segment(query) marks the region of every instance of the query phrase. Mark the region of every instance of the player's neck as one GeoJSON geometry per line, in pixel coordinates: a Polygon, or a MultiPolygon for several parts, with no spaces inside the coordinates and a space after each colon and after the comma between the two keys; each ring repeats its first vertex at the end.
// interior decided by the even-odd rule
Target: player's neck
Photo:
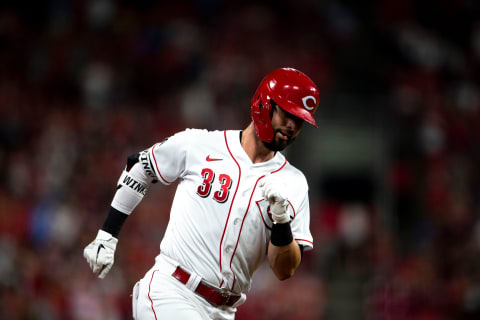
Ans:
{"type": "Polygon", "coordinates": [[[253,163],[259,163],[267,161],[273,158],[275,154],[275,152],[268,149],[264,145],[260,139],[256,136],[255,131],[253,125],[253,121],[242,133],[241,140],[241,144],[243,148],[253,163]]]}

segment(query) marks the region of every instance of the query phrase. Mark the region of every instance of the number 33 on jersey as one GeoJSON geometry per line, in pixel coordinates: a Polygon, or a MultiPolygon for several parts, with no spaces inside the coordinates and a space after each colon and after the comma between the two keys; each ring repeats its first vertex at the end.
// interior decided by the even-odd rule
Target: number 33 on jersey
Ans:
{"type": "Polygon", "coordinates": [[[161,251],[188,268],[197,269],[207,280],[220,287],[239,292],[243,292],[249,289],[252,275],[265,259],[269,241],[272,222],[269,212],[268,202],[263,199],[259,185],[260,181],[268,174],[274,174],[284,181],[287,186],[292,232],[295,240],[307,250],[313,248],[313,240],[309,230],[309,217],[308,186],[305,178],[301,172],[286,161],[285,157],[278,151],[270,161],[254,164],[240,145],[240,131],[212,131],[193,129],[187,129],[144,151],[140,158],[145,170],[164,184],[170,184],[178,179],[179,184],[174,198],[170,215],[170,221],[161,244],[161,251]]]}

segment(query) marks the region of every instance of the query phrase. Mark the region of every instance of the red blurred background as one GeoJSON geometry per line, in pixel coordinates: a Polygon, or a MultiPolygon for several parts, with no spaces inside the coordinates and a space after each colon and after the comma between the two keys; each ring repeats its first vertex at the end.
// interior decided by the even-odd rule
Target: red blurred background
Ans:
{"type": "Polygon", "coordinates": [[[120,236],[115,265],[104,281],[92,275],[82,256],[83,247],[93,239],[105,216],[127,157],[185,128],[242,129],[249,123],[249,100],[261,78],[276,67],[291,66],[306,72],[323,92],[317,119],[320,129],[306,127],[295,144],[285,151],[289,160],[306,174],[310,187],[311,227],[316,248],[306,253],[298,273],[289,281],[277,282],[266,266],[257,273],[246,303],[238,310],[237,319],[367,319],[414,320],[479,319],[480,311],[479,139],[480,123],[480,7],[476,1],[425,1],[401,0],[371,1],[217,1],[113,1],[107,0],[18,2],[0,3],[0,319],[130,319],[130,289],[152,264],[167,223],[174,187],[154,186],[128,221],[120,236]]]}

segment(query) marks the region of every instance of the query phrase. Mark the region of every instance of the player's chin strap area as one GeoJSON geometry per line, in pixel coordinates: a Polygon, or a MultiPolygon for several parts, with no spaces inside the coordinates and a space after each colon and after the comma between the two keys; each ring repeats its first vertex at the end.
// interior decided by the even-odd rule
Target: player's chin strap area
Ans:
{"type": "Polygon", "coordinates": [[[198,275],[193,272],[189,272],[177,264],[173,262],[173,260],[161,253],[160,257],[176,268],[171,275],[186,286],[190,290],[202,297],[211,304],[216,307],[220,307],[225,306],[232,307],[241,299],[241,295],[226,290],[220,289],[210,284],[204,280],[198,275]]]}

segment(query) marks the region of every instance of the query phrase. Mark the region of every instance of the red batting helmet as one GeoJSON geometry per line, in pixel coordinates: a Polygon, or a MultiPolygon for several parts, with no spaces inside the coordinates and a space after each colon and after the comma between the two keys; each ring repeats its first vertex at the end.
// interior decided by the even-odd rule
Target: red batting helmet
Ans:
{"type": "Polygon", "coordinates": [[[259,85],[251,101],[251,116],[254,123],[255,132],[260,140],[267,142],[272,141],[274,133],[271,122],[272,100],[280,107],[284,110],[304,120],[317,127],[317,125],[313,116],[318,106],[319,100],[319,93],[317,88],[313,81],[305,74],[293,68],[280,68],[268,74],[259,85]]]}

